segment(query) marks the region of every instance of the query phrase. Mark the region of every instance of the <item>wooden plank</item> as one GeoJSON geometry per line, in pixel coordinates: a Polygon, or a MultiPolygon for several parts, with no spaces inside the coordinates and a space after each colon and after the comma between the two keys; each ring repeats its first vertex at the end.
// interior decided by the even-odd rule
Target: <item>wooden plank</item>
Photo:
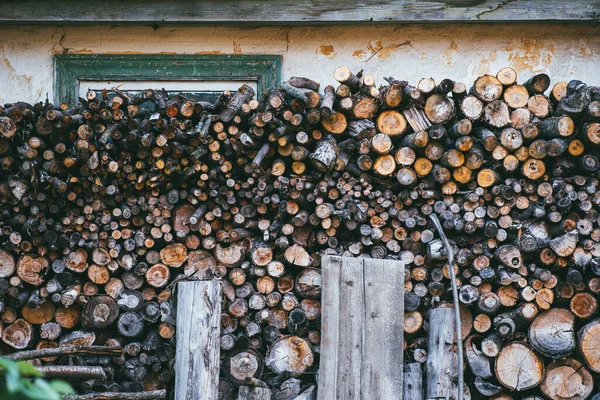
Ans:
{"type": "Polygon", "coordinates": [[[364,400],[376,398],[397,398],[403,390],[403,370],[402,366],[403,346],[403,311],[404,291],[404,268],[402,263],[398,261],[361,258],[344,258],[328,256],[322,258],[323,289],[322,294],[321,357],[317,398],[321,400],[343,399],[348,400],[364,400]]]}
{"type": "Polygon", "coordinates": [[[79,88],[79,82],[83,80],[117,81],[191,81],[206,80],[217,81],[221,80],[234,81],[256,81],[259,95],[265,90],[278,87],[281,83],[281,75],[282,57],[278,55],[186,55],[146,54],[137,55],[125,54],[66,54],[64,55],[55,55],[55,103],[62,102],[74,104],[78,98],[79,88]]]}
{"type": "Polygon", "coordinates": [[[371,259],[364,259],[365,332],[363,349],[362,382],[363,393],[367,394],[374,399],[390,399],[397,398],[399,393],[403,393],[403,335],[404,283],[404,266],[399,261],[371,259]]]}
{"type": "Polygon", "coordinates": [[[166,10],[161,1],[135,0],[124,1],[112,0],[37,0],[27,1],[5,0],[0,3],[0,24],[102,24],[106,25],[121,24],[142,24],[156,26],[174,24],[240,24],[249,25],[359,23],[393,23],[441,21],[450,22],[531,21],[598,21],[599,4],[597,0],[576,0],[572,1],[554,0],[539,1],[535,0],[393,0],[389,1],[373,0],[353,0],[345,2],[343,7],[333,0],[283,0],[275,2],[264,0],[221,0],[188,0],[184,2],[171,2],[166,10]]]}
{"type": "Polygon", "coordinates": [[[421,363],[415,362],[403,366],[404,371],[403,378],[403,399],[418,400],[423,400],[422,375],[422,370],[421,363]]]}
{"type": "Polygon", "coordinates": [[[342,262],[340,257],[326,256],[322,258],[322,292],[321,301],[322,305],[321,326],[321,344],[320,362],[318,378],[318,400],[331,400],[336,399],[337,387],[337,367],[339,347],[338,344],[340,320],[340,309],[341,305],[339,301],[340,295],[341,274],[342,262]]]}
{"type": "Polygon", "coordinates": [[[341,278],[339,296],[340,310],[339,317],[339,346],[337,376],[338,381],[337,398],[347,400],[362,399],[362,379],[363,343],[365,323],[365,313],[363,269],[363,259],[344,257],[342,263],[341,278]]]}
{"type": "Polygon", "coordinates": [[[240,386],[238,394],[237,400],[271,400],[271,390],[268,388],[260,387],[240,386]]]}
{"type": "Polygon", "coordinates": [[[452,381],[451,376],[454,333],[454,310],[451,304],[443,304],[440,306],[429,310],[428,358],[426,364],[427,380],[426,399],[445,399],[452,397],[452,381]]]}
{"type": "Polygon", "coordinates": [[[222,283],[216,279],[209,281],[200,281],[180,282],[177,286],[178,293],[177,302],[177,315],[176,330],[177,334],[175,376],[175,398],[194,400],[201,398],[207,400],[218,400],[220,353],[220,331],[222,283]]]}

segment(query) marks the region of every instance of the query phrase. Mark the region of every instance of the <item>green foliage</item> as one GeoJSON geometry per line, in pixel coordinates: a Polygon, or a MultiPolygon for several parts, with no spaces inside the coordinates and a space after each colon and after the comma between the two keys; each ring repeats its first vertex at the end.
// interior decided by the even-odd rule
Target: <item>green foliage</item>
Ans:
{"type": "Polygon", "coordinates": [[[69,394],[75,394],[71,386],[66,382],[59,380],[48,381],[42,378],[42,374],[38,371],[30,364],[24,361],[18,362],[3,358],[0,358],[0,399],[29,400],[62,400],[62,395],[69,394]]]}

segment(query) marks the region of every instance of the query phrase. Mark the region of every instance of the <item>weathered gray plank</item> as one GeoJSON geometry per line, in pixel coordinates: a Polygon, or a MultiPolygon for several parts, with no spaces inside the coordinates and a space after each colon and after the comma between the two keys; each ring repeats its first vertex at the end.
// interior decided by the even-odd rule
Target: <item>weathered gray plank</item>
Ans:
{"type": "Polygon", "coordinates": [[[175,375],[175,398],[179,400],[187,399],[192,400],[202,399],[207,400],[218,400],[219,372],[221,303],[222,283],[216,280],[202,281],[180,282],[177,287],[178,294],[177,301],[177,316],[176,329],[177,333],[175,375]]]}
{"type": "Polygon", "coordinates": [[[261,387],[240,386],[238,394],[237,400],[271,400],[271,390],[267,388],[261,387]]]}
{"type": "Polygon", "coordinates": [[[341,8],[337,2],[328,0],[283,0],[275,2],[267,0],[190,0],[170,3],[166,10],[163,2],[156,0],[90,0],[83,2],[79,0],[35,0],[27,1],[5,0],[0,3],[0,24],[38,24],[42,23],[63,24],[133,24],[165,25],[170,24],[221,24],[225,23],[246,24],[319,24],[342,23],[382,23],[448,21],[590,21],[598,21],[599,4],[597,0],[576,0],[572,1],[554,0],[436,0],[393,0],[389,1],[375,0],[347,0],[341,8]]]}
{"type": "Polygon", "coordinates": [[[337,385],[337,367],[339,346],[338,345],[340,318],[339,290],[341,281],[341,274],[342,262],[340,257],[323,257],[322,262],[322,292],[321,301],[322,305],[321,326],[321,340],[320,344],[321,348],[318,381],[318,398],[321,400],[330,399],[336,399],[337,385]]]}
{"type": "Polygon", "coordinates": [[[338,381],[337,398],[346,400],[362,399],[362,381],[361,377],[363,357],[363,345],[365,318],[364,297],[363,258],[349,258],[343,257],[342,264],[340,290],[339,352],[337,375],[338,381]]]}
{"type": "Polygon", "coordinates": [[[375,399],[391,399],[398,398],[403,389],[403,324],[404,294],[404,266],[397,261],[372,259],[364,259],[365,332],[364,337],[362,375],[362,389],[366,396],[375,399]]]}
{"type": "Polygon", "coordinates": [[[439,307],[433,308],[429,310],[428,358],[426,364],[427,378],[426,399],[446,399],[452,397],[452,381],[451,377],[454,331],[454,311],[452,305],[448,304],[444,304],[439,307]]]}
{"type": "Polygon", "coordinates": [[[423,400],[422,375],[422,368],[420,363],[415,362],[405,365],[404,364],[403,385],[404,386],[403,393],[403,399],[408,400],[423,400]]]}
{"type": "Polygon", "coordinates": [[[323,400],[341,399],[345,400],[388,399],[398,398],[403,389],[403,371],[402,367],[403,335],[404,268],[402,262],[360,258],[323,257],[322,264],[323,287],[322,294],[322,318],[321,359],[319,377],[318,399],[323,400]]]}

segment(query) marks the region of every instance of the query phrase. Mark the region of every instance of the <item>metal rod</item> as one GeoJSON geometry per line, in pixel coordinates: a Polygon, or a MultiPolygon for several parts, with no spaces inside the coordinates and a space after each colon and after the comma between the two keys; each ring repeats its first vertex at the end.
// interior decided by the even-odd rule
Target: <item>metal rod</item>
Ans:
{"type": "Polygon", "coordinates": [[[451,279],[455,319],[455,329],[457,344],[458,368],[457,400],[463,400],[464,372],[463,344],[461,330],[462,332],[459,304],[458,291],[454,269],[454,252],[445,234],[441,224],[436,214],[431,214],[430,216],[444,244],[447,253],[450,278],[451,279]]]}

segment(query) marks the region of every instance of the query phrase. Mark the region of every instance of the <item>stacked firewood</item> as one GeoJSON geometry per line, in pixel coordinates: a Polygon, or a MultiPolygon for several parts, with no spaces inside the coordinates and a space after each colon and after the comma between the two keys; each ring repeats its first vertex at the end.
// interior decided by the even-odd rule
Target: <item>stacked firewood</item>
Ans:
{"type": "Polygon", "coordinates": [[[221,398],[234,399],[239,385],[267,383],[276,399],[291,399],[313,383],[318,369],[321,273],[320,254],[399,259],[406,264],[404,343],[407,363],[427,362],[427,310],[452,299],[447,255],[429,216],[436,213],[454,247],[460,296],[469,394],[474,398],[510,399],[513,391],[524,391],[528,398],[583,399],[592,394],[594,377],[600,372],[598,302],[600,291],[600,236],[599,209],[600,89],[575,80],[551,85],[547,74],[536,75],[521,85],[511,67],[479,78],[470,86],[450,80],[423,79],[415,85],[391,78],[378,88],[373,77],[341,67],[333,75],[340,85],[323,87],[308,78],[292,78],[277,89],[256,95],[250,86],[221,94],[214,104],[156,90],[130,94],[116,89],[88,93],[77,106],[17,103],[0,107],[0,300],[3,354],[26,349],[50,349],[100,345],[123,350],[118,354],[70,353],[35,359],[35,364],[102,366],[105,377],[78,381],[79,390],[136,392],[169,388],[173,378],[176,282],[187,279],[222,278],[224,287],[221,339],[221,398]]]}

